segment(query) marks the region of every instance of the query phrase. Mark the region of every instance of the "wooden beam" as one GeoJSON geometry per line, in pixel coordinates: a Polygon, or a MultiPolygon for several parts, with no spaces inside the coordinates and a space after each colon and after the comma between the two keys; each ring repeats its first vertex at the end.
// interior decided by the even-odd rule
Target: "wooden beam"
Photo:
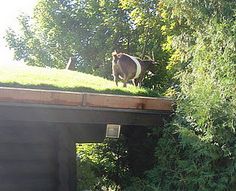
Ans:
{"type": "Polygon", "coordinates": [[[2,124],[9,121],[16,122],[18,121],[27,122],[62,123],[81,124],[105,124],[112,123],[124,125],[141,125],[139,126],[157,125],[165,119],[169,118],[170,114],[170,111],[156,111],[152,110],[148,111],[139,110],[106,108],[77,107],[73,106],[46,105],[40,104],[29,104],[1,103],[0,101],[0,120],[2,124]]]}
{"type": "Polygon", "coordinates": [[[172,111],[173,102],[171,99],[163,98],[142,97],[138,96],[130,96],[112,95],[104,94],[84,93],[76,92],[45,90],[28,89],[18,88],[12,88],[0,87],[0,102],[25,103],[43,104],[73,106],[87,107],[106,108],[111,108],[146,110],[172,111]]]}
{"type": "Polygon", "coordinates": [[[30,103],[46,104],[59,105],[82,105],[83,98],[83,94],[77,93],[58,91],[39,90],[33,89],[14,88],[10,88],[0,87],[0,102],[30,103]]]}
{"type": "Polygon", "coordinates": [[[137,96],[119,96],[115,95],[95,94],[84,94],[85,98],[84,97],[83,104],[84,106],[93,107],[117,108],[129,109],[150,110],[163,110],[168,111],[172,110],[172,102],[170,99],[162,98],[141,97],[137,96]]]}

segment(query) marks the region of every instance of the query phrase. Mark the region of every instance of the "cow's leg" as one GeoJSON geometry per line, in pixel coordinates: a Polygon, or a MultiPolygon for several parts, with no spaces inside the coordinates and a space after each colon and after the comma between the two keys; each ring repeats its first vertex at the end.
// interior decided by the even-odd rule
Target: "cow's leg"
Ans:
{"type": "Polygon", "coordinates": [[[123,87],[127,87],[127,83],[128,79],[126,74],[124,74],[123,83],[123,87]]]}
{"type": "Polygon", "coordinates": [[[137,87],[139,87],[140,89],[141,85],[141,81],[138,81],[137,79],[137,87]]]}
{"type": "Polygon", "coordinates": [[[117,87],[118,85],[118,77],[119,79],[118,75],[114,75],[114,81],[116,84],[117,87]]]}
{"type": "Polygon", "coordinates": [[[123,81],[123,87],[127,87],[127,80],[125,78],[123,81]]]}
{"type": "Polygon", "coordinates": [[[138,79],[133,79],[133,82],[134,86],[139,87],[139,83],[138,79]]]}
{"type": "Polygon", "coordinates": [[[116,85],[117,86],[118,86],[119,72],[119,68],[117,64],[113,63],[112,64],[112,71],[113,79],[116,85]]]}
{"type": "Polygon", "coordinates": [[[136,85],[137,87],[141,87],[143,79],[144,79],[144,75],[141,74],[139,78],[136,79],[136,85]]]}
{"type": "Polygon", "coordinates": [[[135,79],[132,79],[132,83],[135,87],[136,86],[135,83],[135,79]]]}

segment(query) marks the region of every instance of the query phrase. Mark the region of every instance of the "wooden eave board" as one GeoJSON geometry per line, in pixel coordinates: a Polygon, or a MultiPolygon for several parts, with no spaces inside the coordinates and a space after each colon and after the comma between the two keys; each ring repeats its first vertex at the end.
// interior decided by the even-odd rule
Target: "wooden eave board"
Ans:
{"type": "Polygon", "coordinates": [[[72,106],[104,108],[125,109],[149,110],[168,111],[172,111],[173,102],[171,99],[134,96],[113,95],[105,94],[86,93],[76,92],[60,91],[48,90],[30,89],[16,88],[12,88],[0,87],[0,102],[23,103],[45,104],[48,105],[57,105],[72,106]]]}

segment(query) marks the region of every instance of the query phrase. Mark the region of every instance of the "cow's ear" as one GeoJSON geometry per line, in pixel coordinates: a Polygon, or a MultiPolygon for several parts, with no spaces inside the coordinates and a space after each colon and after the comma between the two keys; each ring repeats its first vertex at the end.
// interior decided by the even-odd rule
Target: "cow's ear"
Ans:
{"type": "Polygon", "coordinates": [[[117,56],[117,51],[115,49],[112,53],[112,56],[117,56]]]}

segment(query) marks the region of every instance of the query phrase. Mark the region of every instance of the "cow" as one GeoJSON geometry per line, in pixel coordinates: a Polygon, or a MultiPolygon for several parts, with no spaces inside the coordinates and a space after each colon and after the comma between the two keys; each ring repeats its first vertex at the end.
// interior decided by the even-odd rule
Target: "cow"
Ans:
{"type": "Polygon", "coordinates": [[[152,60],[142,60],[136,57],[123,53],[118,53],[116,51],[112,52],[112,54],[113,59],[112,60],[112,75],[113,75],[116,86],[118,86],[118,82],[119,76],[123,81],[123,87],[126,87],[129,80],[132,80],[133,84],[137,87],[138,86],[140,87],[143,80],[145,76],[147,71],[152,71],[150,72],[155,73],[155,62],[152,60]]]}

